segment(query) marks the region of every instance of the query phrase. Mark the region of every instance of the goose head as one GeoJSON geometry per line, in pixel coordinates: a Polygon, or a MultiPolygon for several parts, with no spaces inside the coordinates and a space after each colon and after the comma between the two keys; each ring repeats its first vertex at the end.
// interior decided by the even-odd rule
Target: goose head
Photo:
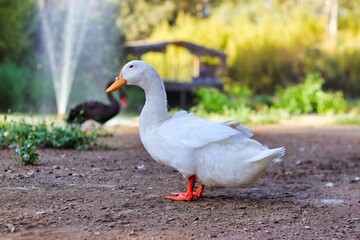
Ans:
{"type": "Polygon", "coordinates": [[[160,82],[156,79],[161,79],[159,75],[155,69],[149,64],[143,61],[137,60],[133,60],[124,65],[124,66],[120,72],[120,74],[116,77],[115,81],[111,86],[107,88],[106,93],[110,93],[119,89],[126,85],[135,85],[140,87],[146,90],[147,89],[151,88],[152,85],[157,84],[154,82],[160,82]]]}

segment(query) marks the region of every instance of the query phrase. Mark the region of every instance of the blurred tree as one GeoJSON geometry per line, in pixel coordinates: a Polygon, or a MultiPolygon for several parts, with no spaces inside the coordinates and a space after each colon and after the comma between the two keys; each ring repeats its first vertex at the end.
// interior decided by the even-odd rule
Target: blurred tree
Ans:
{"type": "Polygon", "coordinates": [[[117,25],[121,27],[123,30],[127,39],[130,40],[136,40],[145,37],[149,35],[153,27],[165,19],[170,19],[175,8],[173,2],[168,1],[164,2],[155,0],[125,0],[120,2],[120,14],[117,20],[117,25]]]}
{"type": "Polygon", "coordinates": [[[137,40],[146,38],[150,35],[155,26],[164,21],[167,21],[171,25],[175,24],[179,13],[187,13],[198,18],[207,18],[211,13],[211,8],[223,3],[230,2],[236,2],[236,0],[228,0],[224,1],[218,0],[169,0],[165,1],[159,0],[120,0],[119,8],[120,14],[117,20],[117,25],[122,28],[126,36],[127,40],[137,40]]]}
{"type": "Polygon", "coordinates": [[[5,59],[0,65],[0,92],[1,90],[0,99],[0,112],[5,112],[9,110],[13,111],[33,111],[38,112],[38,108],[40,104],[43,88],[43,83],[39,77],[29,68],[21,67],[16,64],[12,61],[5,59]]]}
{"type": "Polygon", "coordinates": [[[39,45],[39,39],[38,35],[39,27],[37,15],[36,0],[30,0],[26,1],[18,0],[0,0],[0,20],[1,24],[0,31],[0,90],[6,89],[6,91],[1,91],[0,102],[0,111],[7,111],[10,109],[13,111],[34,111],[38,111],[38,107],[40,102],[43,89],[43,84],[39,75],[39,60],[36,51],[39,45]]]}
{"type": "Polygon", "coordinates": [[[28,37],[33,29],[29,29],[29,23],[33,16],[33,10],[35,7],[35,1],[33,0],[24,1],[20,0],[0,0],[0,20],[1,24],[0,31],[0,63],[6,58],[14,59],[18,58],[22,50],[29,45],[28,37]]]}
{"type": "Polygon", "coordinates": [[[360,29],[360,1],[346,0],[339,0],[339,11],[338,28],[340,31],[344,30],[351,31],[355,33],[359,33],[360,29]]]}

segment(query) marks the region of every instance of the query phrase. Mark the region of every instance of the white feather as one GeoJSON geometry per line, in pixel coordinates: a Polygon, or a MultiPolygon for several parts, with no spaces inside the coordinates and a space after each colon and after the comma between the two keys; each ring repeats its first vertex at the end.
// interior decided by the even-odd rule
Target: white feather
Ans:
{"type": "Polygon", "coordinates": [[[230,137],[234,135],[238,134],[238,131],[226,125],[213,121],[211,121],[197,117],[191,114],[185,114],[182,110],[181,115],[177,114],[173,117],[161,124],[158,130],[160,136],[168,140],[172,141],[176,140],[192,148],[196,148],[201,147],[210,143],[220,141],[230,137]]]}

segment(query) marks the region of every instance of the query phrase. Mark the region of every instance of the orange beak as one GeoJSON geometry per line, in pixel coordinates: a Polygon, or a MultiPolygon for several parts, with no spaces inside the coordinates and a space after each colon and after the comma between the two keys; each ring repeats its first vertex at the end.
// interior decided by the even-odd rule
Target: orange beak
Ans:
{"type": "Polygon", "coordinates": [[[123,77],[122,73],[121,71],[118,77],[117,77],[115,81],[111,86],[106,89],[106,93],[110,93],[119,89],[127,84],[127,82],[123,77]]]}

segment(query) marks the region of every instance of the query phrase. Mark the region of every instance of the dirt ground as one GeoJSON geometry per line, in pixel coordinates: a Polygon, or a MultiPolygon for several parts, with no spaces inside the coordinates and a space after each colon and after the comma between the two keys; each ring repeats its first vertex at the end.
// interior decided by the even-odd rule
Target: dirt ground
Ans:
{"type": "Polygon", "coordinates": [[[136,127],[121,127],[113,128],[114,136],[100,139],[115,149],[98,148],[88,151],[40,149],[41,159],[38,166],[19,166],[12,158],[13,150],[0,150],[0,239],[207,239],[211,238],[226,239],[360,239],[360,128],[340,127],[253,126],[255,133],[254,138],[271,147],[286,146],[287,152],[282,161],[272,163],[256,184],[247,188],[239,189],[215,189],[205,188],[203,197],[195,201],[185,202],[174,202],[163,197],[174,191],[185,190],[186,182],[179,173],[152,160],[142,146],[136,127]]]}

